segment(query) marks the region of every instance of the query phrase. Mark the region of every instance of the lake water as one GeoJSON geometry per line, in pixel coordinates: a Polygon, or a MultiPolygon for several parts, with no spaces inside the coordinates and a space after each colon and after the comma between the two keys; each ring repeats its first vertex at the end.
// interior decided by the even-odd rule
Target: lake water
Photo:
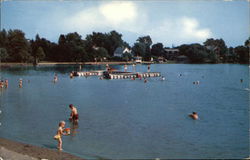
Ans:
{"type": "MultiPolygon", "coordinates": [[[[249,69],[248,65],[228,64],[206,64],[202,65],[182,64],[153,64],[150,71],[159,71],[166,77],[166,81],[160,81],[158,77],[149,79],[147,84],[139,80],[100,80],[96,77],[77,77],[73,79],[69,79],[69,72],[78,69],[78,65],[59,65],[31,67],[17,67],[1,68],[1,77],[9,79],[9,88],[0,90],[1,99],[0,130],[0,137],[11,139],[48,148],[56,149],[57,142],[53,138],[60,120],[66,120],[66,127],[73,127],[68,120],[70,112],[68,105],[72,103],[77,107],[80,115],[79,127],[75,127],[74,135],[63,137],[63,147],[64,151],[86,158],[110,158],[114,159],[149,158],[187,159],[222,158],[227,159],[245,158],[249,156],[249,69]],[[195,121],[189,118],[188,114],[194,111],[198,112],[200,120],[195,121]],[[54,73],[58,74],[59,79],[58,83],[52,83],[54,73]],[[19,77],[23,79],[23,88],[18,88],[19,77]],[[194,85],[193,81],[200,81],[200,85],[194,85]],[[243,84],[239,80],[243,78],[243,84]]],[[[97,70],[104,69],[104,66],[85,65],[82,70],[97,70]]],[[[136,65],[136,71],[147,71],[147,65],[136,65]]],[[[122,65],[112,65],[113,68],[124,70],[122,65]]],[[[128,70],[132,70],[132,66],[128,66],[128,70]]]]}

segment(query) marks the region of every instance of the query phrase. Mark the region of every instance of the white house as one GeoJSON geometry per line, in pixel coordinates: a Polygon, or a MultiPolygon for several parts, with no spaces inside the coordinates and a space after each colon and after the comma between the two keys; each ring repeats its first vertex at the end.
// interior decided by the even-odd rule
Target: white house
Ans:
{"type": "Polygon", "coordinates": [[[123,54],[127,53],[131,54],[131,51],[133,50],[131,50],[126,47],[127,48],[121,47],[117,47],[115,51],[114,52],[114,56],[117,57],[122,57],[123,54]]]}

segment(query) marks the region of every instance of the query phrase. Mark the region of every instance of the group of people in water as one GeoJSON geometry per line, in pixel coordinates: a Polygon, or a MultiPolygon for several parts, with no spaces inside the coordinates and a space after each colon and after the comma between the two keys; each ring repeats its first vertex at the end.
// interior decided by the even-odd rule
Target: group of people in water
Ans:
{"type": "MultiPolygon", "coordinates": [[[[66,123],[65,121],[61,121],[59,122],[59,126],[58,128],[55,136],[54,137],[55,141],[56,139],[58,143],[57,147],[59,151],[62,151],[62,136],[70,135],[70,128],[65,128],[66,123]]],[[[69,119],[69,121],[73,123],[73,125],[77,125],[78,123],[79,117],[77,109],[73,104],[70,104],[69,107],[71,111],[69,119]]]]}
{"type": "Polygon", "coordinates": [[[8,80],[6,78],[5,80],[1,80],[0,83],[0,88],[8,88],[8,80]]]}

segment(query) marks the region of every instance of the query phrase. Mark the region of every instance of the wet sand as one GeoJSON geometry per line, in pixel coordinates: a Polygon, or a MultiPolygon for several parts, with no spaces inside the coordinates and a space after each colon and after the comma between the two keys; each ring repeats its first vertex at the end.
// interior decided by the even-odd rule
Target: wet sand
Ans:
{"type": "Polygon", "coordinates": [[[39,147],[31,145],[13,141],[6,139],[0,138],[0,159],[9,160],[42,160],[40,159],[49,160],[83,160],[83,159],[64,152],[62,152],[55,150],[39,147]]]}

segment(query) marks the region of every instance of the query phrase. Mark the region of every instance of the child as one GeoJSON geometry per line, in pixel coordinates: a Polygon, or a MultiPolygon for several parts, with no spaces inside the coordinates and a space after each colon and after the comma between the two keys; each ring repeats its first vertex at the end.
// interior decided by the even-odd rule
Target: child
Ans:
{"type": "Polygon", "coordinates": [[[71,110],[71,112],[69,120],[72,121],[74,122],[72,123],[78,123],[78,119],[79,119],[78,113],[76,107],[73,106],[73,104],[70,104],[69,107],[71,110]]]}
{"type": "Polygon", "coordinates": [[[65,123],[64,121],[60,121],[58,131],[57,129],[57,133],[54,137],[54,139],[58,141],[58,148],[57,146],[58,150],[62,151],[62,135],[69,135],[66,133],[64,133],[65,123]]]}

